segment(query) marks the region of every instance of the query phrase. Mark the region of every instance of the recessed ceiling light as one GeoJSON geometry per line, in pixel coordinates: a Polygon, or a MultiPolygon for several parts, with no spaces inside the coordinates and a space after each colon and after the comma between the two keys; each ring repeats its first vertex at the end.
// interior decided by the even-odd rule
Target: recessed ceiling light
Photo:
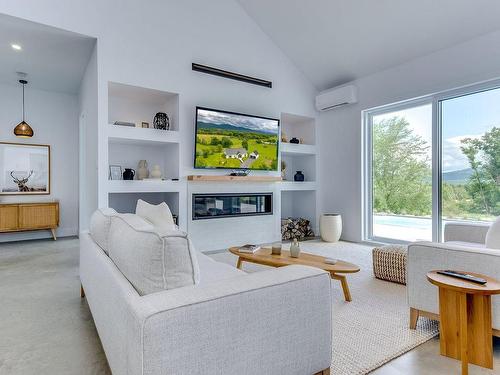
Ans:
{"type": "Polygon", "coordinates": [[[18,44],[11,44],[11,47],[15,50],[22,50],[22,47],[18,44]]]}

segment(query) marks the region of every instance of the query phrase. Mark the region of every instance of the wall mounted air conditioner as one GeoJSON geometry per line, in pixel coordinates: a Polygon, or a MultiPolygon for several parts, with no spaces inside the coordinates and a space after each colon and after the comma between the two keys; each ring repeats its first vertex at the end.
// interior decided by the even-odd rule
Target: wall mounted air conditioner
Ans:
{"type": "Polygon", "coordinates": [[[315,104],[318,111],[325,111],[333,109],[344,105],[356,103],[357,101],[357,87],[353,85],[344,86],[333,88],[322,92],[316,96],[315,104]]]}

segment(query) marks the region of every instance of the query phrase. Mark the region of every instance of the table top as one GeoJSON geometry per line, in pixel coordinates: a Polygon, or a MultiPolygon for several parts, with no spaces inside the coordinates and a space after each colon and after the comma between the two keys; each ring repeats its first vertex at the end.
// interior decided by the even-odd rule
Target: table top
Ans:
{"type": "Polygon", "coordinates": [[[262,248],[255,253],[240,253],[238,247],[233,247],[229,249],[229,251],[244,260],[251,262],[274,267],[278,267],[290,265],[305,265],[320,268],[326,271],[336,273],[352,273],[359,272],[360,268],[357,265],[340,260],[338,260],[336,264],[332,265],[324,262],[325,257],[303,252],[300,253],[299,258],[292,258],[289,251],[285,250],[282,250],[281,255],[272,255],[271,252],[272,252],[271,248],[262,248]]]}
{"type": "Polygon", "coordinates": [[[493,278],[481,274],[464,271],[459,271],[484,279],[488,282],[483,285],[453,277],[440,274],[438,274],[436,270],[427,273],[427,279],[436,286],[461,292],[471,294],[481,294],[485,295],[500,294],[500,282],[493,278]]]}

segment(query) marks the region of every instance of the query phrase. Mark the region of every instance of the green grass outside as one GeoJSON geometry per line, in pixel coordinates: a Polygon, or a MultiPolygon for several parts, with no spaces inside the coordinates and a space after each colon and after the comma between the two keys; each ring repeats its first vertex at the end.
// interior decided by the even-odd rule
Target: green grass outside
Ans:
{"type": "MultiPolygon", "coordinates": [[[[221,151],[221,146],[217,145],[203,144],[197,142],[196,149],[198,154],[196,158],[195,165],[197,167],[209,167],[232,168],[238,168],[241,166],[241,162],[237,159],[226,159],[223,152],[224,148],[221,151]],[[201,154],[205,151],[209,152],[206,158],[201,154]]],[[[251,166],[252,169],[270,170],[272,166],[273,160],[277,160],[277,144],[270,144],[258,143],[254,140],[248,140],[248,154],[254,151],[258,152],[260,156],[251,166]]],[[[231,148],[243,148],[241,138],[231,136],[230,139],[232,143],[231,148]]],[[[210,134],[198,134],[197,137],[209,143],[213,137],[221,139],[223,137],[210,134]]],[[[276,140],[277,140],[277,137],[271,137],[276,140]]]]}

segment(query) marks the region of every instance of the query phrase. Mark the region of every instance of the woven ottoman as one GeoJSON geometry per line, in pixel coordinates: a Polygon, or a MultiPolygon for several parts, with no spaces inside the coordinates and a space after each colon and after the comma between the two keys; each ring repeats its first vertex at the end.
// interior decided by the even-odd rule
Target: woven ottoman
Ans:
{"type": "Polygon", "coordinates": [[[373,271],[376,278],[406,285],[406,275],[407,253],[407,246],[399,245],[385,245],[387,246],[377,247],[372,250],[373,266],[373,271]]]}

